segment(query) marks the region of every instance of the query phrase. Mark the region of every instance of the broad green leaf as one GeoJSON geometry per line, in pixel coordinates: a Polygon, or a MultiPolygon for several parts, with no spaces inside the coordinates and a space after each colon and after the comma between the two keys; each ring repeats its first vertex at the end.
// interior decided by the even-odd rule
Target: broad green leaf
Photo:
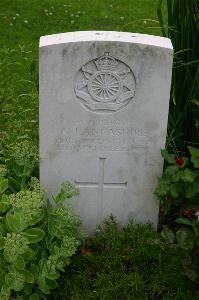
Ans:
{"type": "Polygon", "coordinates": [[[18,256],[17,257],[14,264],[17,269],[21,271],[25,269],[25,262],[23,258],[24,257],[18,256]]]}
{"type": "Polygon", "coordinates": [[[36,254],[34,250],[29,248],[28,251],[26,251],[23,255],[23,259],[24,257],[25,262],[28,262],[35,259],[36,254]]]}
{"type": "Polygon", "coordinates": [[[158,187],[156,188],[155,193],[158,197],[160,197],[164,196],[168,193],[170,186],[170,182],[169,182],[165,180],[160,178],[159,181],[158,187]]]}
{"type": "Polygon", "coordinates": [[[174,243],[175,239],[175,235],[172,230],[171,230],[166,226],[165,225],[162,231],[161,230],[161,235],[166,241],[170,243],[174,243]]]}
{"type": "Polygon", "coordinates": [[[5,194],[3,194],[0,202],[0,213],[2,213],[2,214],[8,211],[10,207],[9,196],[5,194]]]}
{"type": "Polygon", "coordinates": [[[66,265],[66,261],[64,261],[61,259],[59,259],[57,263],[56,268],[57,269],[63,272],[64,272],[64,268],[66,265]]]}
{"type": "Polygon", "coordinates": [[[39,273],[39,269],[37,265],[33,264],[30,265],[30,270],[34,277],[35,278],[37,279],[39,273]]]}
{"type": "Polygon", "coordinates": [[[190,199],[198,194],[199,194],[199,181],[196,181],[192,183],[187,186],[185,190],[185,196],[189,199],[190,199]]]}
{"type": "Polygon", "coordinates": [[[177,182],[181,181],[181,174],[182,170],[179,170],[177,173],[172,176],[172,182],[177,182]]]}
{"type": "Polygon", "coordinates": [[[8,183],[8,179],[6,178],[0,178],[0,195],[1,195],[7,190],[9,186],[8,183]]]}
{"type": "Polygon", "coordinates": [[[167,167],[164,172],[164,176],[169,177],[177,173],[179,169],[178,166],[173,166],[171,165],[167,167]]]}
{"type": "Polygon", "coordinates": [[[0,271],[5,271],[6,273],[7,269],[7,263],[4,259],[2,254],[0,257],[0,271]]]}
{"type": "Polygon", "coordinates": [[[50,250],[51,254],[53,254],[52,245],[56,242],[53,242],[54,238],[53,236],[47,235],[45,237],[45,241],[47,249],[50,250]]]}
{"type": "Polygon", "coordinates": [[[195,168],[199,168],[199,158],[195,158],[193,157],[192,156],[191,161],[193,164],[195,168]]]}
{"type": "Polygon", "coordinates": [[[196,281],[198,278],[198,276],[196,272],[192,269],[186,268],[184,271],[185,274],[191,281],[196,282],[196,281]]]}
{"type": "Polygon", "coordinates": [[[198,224],[198,221],[194,219],[190,219],[181,217],[179,218],[178,219],[177,217],[176,222],[181,224],[190,226],[194,227],[195,226],[198,224]]]}
{"type": "Polygon", "coordinates": [[[44,210],[42,209],[38,209],[36,213],[35,214],[31,216],[31,220],[29,221],[29,225],[32,226],[33,226],[42,220],[44,216],[44,210]]]}
{"type": "Polygon", "coordinates": [[[22,177],[23,175],[23,171],[24,167],[23,164],[18,163],[20,162],[15,162],[13,169],[14,173],[19,177],[22,177]]]}
{"type": "Polygon", "coordinates": [[[32,164],[30,165],[26,165],[24,166],[23,175],[21,176],[25,177],[29,177],[32,173],[34,169],[34,165],[32,164]]]}
{"type": "Polygon", "coordinates": [[[23,272],[25,279],[24,281],[27,283],[32,284],[36,281],[35,280],[33,273],[29,272],[31,271],[24,270],[23,272]]]}
{"type": "Polygon", "coordinates": [[[38,294],[36,293],[32,294],[28,299],[29,300],[39,300],[40,299],[38,294]]]}
{"type": "Polygon", "coordinates": [[[56,196],[55,200],[57,204],[59,204],[63,203],[66,199],[65,193],[61,192],[56,196]]]}
{"type": "Polygon", "coordinates": [[[42,257],[39,262],[38,264],[40,272],[42,270],[47,261],[47,255],[45,255],[42,251],[42,257]]]}
{"type": "Polygon", "coordinates": [[[1,223],[0,224],[0,235],[1,233],[4,237],[5,236],[7,232],[5,224],[1,223]]]}
{"type": "Polygon", "coordinates": [[[191,161],[193,164],[195,168],[199,168],[199,149],[189,146],[188,145],[188,149],[191,155],[191,161]]]}
{"type": "Polygon", "coordinates": [[[0,250],[4,249],[5,242],[5,238],[0,234],[0,250]]]}
{"type": "Polygon", "coordinates": [[[193,249],[194,245],[194,237],[193,233],[190,229],[183,227],[179,229],[176,233],[176,239],[178,243],[179,246],[184,249],[189,250],[193,249]]]}
{"type": "Polygon", "coordinates": [[[7,285],[4,281],[4,283],[1,289],[1,293],[4,295],[8,296],[9,297],[11,293],[11,289],[9,285],[7,285]]]}
{"type": "Polygon", "coordinates": [[[26,162],[17,160],[16,162],[15,160],[15,164],[13,168],[14,173],[19,177],[25,177],[25,178],[30,176],[32,173],[34,169],[34,162],[30,161],[31,162],[26,162]]]}
{"type": "Polygon", "coordinates": [[[174,183],[170,185],[170,187],[169,191],[172,197],[174,198],[178,198],[180,194],[182,191],[182,187],[180,183],[174,183]]]}
{"type": "Polygon", "coordinates": [[[169,154],[167,150],[165,149],[166,150],[161,150],[162,157],[169,163],[171,164],[175,164],[176,163],[175,160],[175,155],[173,154],[169,154]]]}
{"type": "Polygon", "coordinates": [[[0,291],[4,283],[5,279],[6,272],[1,271],[0,274],[0,291]]]}
{"type": "Polygon", "coordinates": [[[22,273],[16,272],[12,272],[14,273],[10,273],[6,274],[5,279],[5,281],[6,285],[7,285],[12,289],[16,291],[21,291],[23,289],[24,285],[24,277],[22,273]]]}
{"type": "Polygon", "coordinates": [[[52,215],[52,216],[49,217],[48,224],[48,230],[50,234],[50,235],[57,237],[61,239],[63,236],[64,231],[63,230],[63,223],[62,225],[61,220],[58,219],[52,215]]]}
{"type": "Polygon", "coordinates": [[[23,231],[28,225],[25,220],[23,216],[24,215],[19,212],[15,212],[14,214],[7,214],[6,219],[6,225],[9,231],[12,232],[19,233],[23,231]]]}
{"type": "Polygon", "coordinates": [[[46,283],[50,289],[54,289],[58,287],[58,282],[57,284],[56,280],[51,280],[47,279],[46,282],[46,283]]]}
{"type": "Polygon", "coordinates": [[[55,271],[56,272],[47,272],[45,273],[45,277],[50,280],[55,280],[59,278],[60,276],[59,272],[55,271]]]}
{"type": "Polygon", "coordinates": [[[51,244],[49,249],[50,249],[51,256],[53,254],[57,254],[59,256],[60,247],[58,243],[56,242],[58,241],[54,241],[55,242],[51,242],[53,243],[51,244]]]}
{"type": "Polygon", "coordinates": [[[186,169],[181,172],[181,177],[182,181],[191,183],[194,182],[194,181],[197,176],[197,174],[189,169],[186,169]]]}
{"type": "Polygon", "coordinates": [[[42,240],[45,234],[45,232],[39,228],[33,228],[28,230],[24,232],[23,233],[23,234],[27,239],[29,242],[30,243],[36,243],[42,240]]]}
{"type": "Polygon", "coordinates": [[[40,274],[39,281],[39,287],[41,291],[45,294],[50,294],[50,290],[47,284],[46,283],[45,278],[41,275],[40,274]]]}
{"type": "Polygon", "coordinates": [[[32,292],[32,284],[24,284],[23,292],[24,292],[26,296],[29,296],[32,292]]]}

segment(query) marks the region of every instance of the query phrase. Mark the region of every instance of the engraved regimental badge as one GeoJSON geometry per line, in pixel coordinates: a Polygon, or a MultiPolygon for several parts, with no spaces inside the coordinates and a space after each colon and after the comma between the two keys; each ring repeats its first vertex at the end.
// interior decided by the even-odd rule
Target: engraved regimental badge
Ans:
{"type": "Polygon", "coordinates": [[[126,64],[119,60],[111,56],[110,56],[109,52],[105,52],[104,55],[87,63],[79,70],[75,90],[76,96],[78,97],[82,104],[90,110],[96,112],[112,112],[117,111],[122,108],[129,104],[129,102],[133,99],[135,92],[136,80],[133,71],[126,64]]]}

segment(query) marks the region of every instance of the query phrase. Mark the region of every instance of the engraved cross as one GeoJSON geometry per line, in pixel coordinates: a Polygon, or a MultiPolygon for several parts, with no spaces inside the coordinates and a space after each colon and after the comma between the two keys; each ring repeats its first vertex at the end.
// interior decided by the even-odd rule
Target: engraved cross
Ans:
{"type": "Polygon", "coordinates": [[[118,189],[119,188],[123,189],[127,187],[127,182],[108,182],[110,183],[104,182],[104,176],[105,162],[106,158],[104,157],[100,157],[99,160],[99,165],[98,182],[84,182],[76,181],[75,183],[80,187],[89,187],[93,188],[94,187],[98,188],[98,192],[100,204],[100,208],[101,216],[103,215],[103,194],[104,188],[114,188],[118,189]]]}

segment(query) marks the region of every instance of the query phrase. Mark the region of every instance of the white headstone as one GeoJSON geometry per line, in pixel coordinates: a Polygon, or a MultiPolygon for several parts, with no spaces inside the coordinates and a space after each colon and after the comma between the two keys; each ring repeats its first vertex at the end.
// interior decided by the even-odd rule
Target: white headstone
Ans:
{"type": "Polygon", "coordinates": [[[129,218],[141,222],[151,221],[156,227],[158,216],[158,201],[154,195],[157,179],[161,175],[163,163],[160,152],[164,147],[166,135],[172,65],[172,46],[169,39],[161,37],[140,34],[117,32],[91,31],[87,32],[72,32],[41,37],[40,44],[40,155],[41,159],[40,170],[41,182],[50,193],[56,194],[59,189],[61,183],[67,180],[74,182],[80,187],[80,195],[69,202],[82,219],[84,227],[89,231],[94,231],[96,224],[101,222],[103,218],[111,214],[116,216],[121,225],[127,224],[129,218]]]}

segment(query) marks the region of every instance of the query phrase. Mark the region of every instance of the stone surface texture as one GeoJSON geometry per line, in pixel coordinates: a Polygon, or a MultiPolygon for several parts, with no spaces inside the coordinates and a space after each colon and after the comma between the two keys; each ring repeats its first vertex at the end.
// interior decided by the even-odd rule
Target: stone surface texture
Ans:
{"type": "Polygon", "coordinates": [[[165,38],[134,33],[93,31],[86,32],[71,32],[41,37],[40,44],[40,178],[43,185],[48,192],[53,195],[57,193],[62,182],[68,180],[76,183],[80,188],[80,196],[68,201],[75,211],[82,219],[84,228],[91,233],[102,220],[110,214],[115,215],[121,225],[126,224],[131,217],[139,222],[152,222],[155,228],[157,224],[159,203],[154,194],[158,178],[162,172],[163,161],[161,157],[160,150],[164,148],[166,135],[172,67],[173,50],[170,40],[165,38]]]}

